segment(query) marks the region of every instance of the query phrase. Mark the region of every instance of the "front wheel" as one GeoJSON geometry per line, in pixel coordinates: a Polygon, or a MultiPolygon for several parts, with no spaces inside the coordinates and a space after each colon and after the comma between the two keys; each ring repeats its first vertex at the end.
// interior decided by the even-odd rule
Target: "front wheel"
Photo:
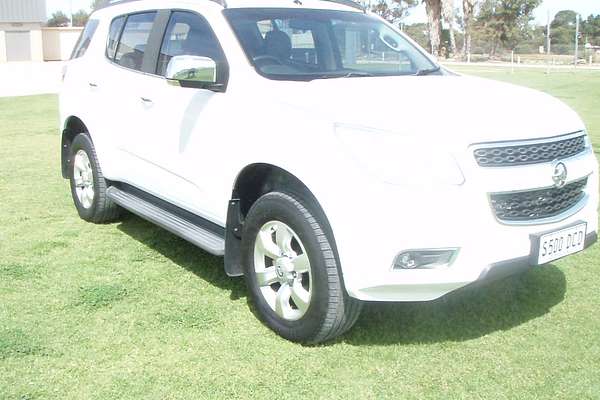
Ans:
{"type": "Polygon", "coordinates": [[[358,317],[362,304],[346,294],[339,268],[339,264],[328,225],[317,204],[283,192],[272,192],[261,197],[251,208],[245,220],[242,244],[246,283],[260,318],[272,329],[284,338],[297,342],[317,343],[332,339],[350,329],[358,317]]]}
{"type": "Polygon", "coordinates": [[[73,141],[70,148],[70,157],[69,174],[72,197],[76,208],[80,217],[88,222],[99,223],[111,222],[118,218],[120,210],[118,206],[107,195],[108,182],[104,177],[92,142],[88,136],[82,133],[76,136],[73,141]]]}

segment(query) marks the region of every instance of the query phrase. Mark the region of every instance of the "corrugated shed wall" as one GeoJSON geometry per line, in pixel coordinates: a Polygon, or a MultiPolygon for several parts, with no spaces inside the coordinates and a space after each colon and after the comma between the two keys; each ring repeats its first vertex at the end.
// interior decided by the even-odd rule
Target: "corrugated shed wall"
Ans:
{"type": "Polygon", "coordinates": [[[0,0],[0,22],[44,22],[47,20],[46,11],[46,0],[0,0]]]}

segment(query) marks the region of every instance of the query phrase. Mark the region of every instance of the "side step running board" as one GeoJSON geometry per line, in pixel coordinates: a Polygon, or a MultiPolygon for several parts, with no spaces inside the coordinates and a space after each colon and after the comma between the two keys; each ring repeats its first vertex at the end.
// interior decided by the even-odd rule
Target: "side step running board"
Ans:
{"type": "Polygon", "coordinates": [[[224,238],[158,206],[127,192],[113,186],[107,189],[107,196],[120,206],[194,244],[212,254],[218,256],[223,256],[225,252],[225,240],[224,238]]]}

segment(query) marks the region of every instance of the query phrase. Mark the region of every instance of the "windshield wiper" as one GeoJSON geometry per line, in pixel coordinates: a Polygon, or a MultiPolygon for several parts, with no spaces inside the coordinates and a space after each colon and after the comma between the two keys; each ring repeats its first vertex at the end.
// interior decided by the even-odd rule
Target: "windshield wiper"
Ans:
{"type": "Polygon", "coordinates": [[[343,75],[344,78],[355,77],[370,77],[375,76],[371,73],[365,72],[361,72],[353,71],[355,72],[350,72],[345,75],[343,75]]]}
{"type": "Polygon", "coordinates": [[[317,76],[313,79],[330,79],[341,78],[362,77],[373,77],[374,75],[370,73],[366,72],[357,71],[353,71],[343,74],[339,74],[323,75],[317,76]]]}
{"type": "Polygon", "coordinates": [[[440,71],[442,67],[438,66],[433,68],[427,69],[421,69],[417,71],[414,75],[416,76],[420,76],[429,75],[440,71]]]}

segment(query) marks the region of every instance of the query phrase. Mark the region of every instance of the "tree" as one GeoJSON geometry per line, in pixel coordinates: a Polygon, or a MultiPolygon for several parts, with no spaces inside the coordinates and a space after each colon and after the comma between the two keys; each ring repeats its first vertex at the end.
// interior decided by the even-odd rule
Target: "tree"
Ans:
{"type": "Polygon", "coordinates": [[[96,10],[102,6],[107,1],[105,0],[93,0],[92,5],[91,3],[91,8],[92,10],[96,10]]]}
{"type": "Polygon", "coordinates": [[[76,13],[72,15],[72,25],[75,26],[80,27],[85,26],[89,18],[89,14],[84,10],[83,9],[76,12],[76,13]]]}
{"type": "Polygon", "coordinates": [[[563,10],[558,12],[551,23],[551,29],[552,51],[558,54],[571,54],[573,51],[576,28],[576,19],[578,15],[575,11],[569,10],[563,10]]]}
{"type": "Polygon", "coordinates": [[[563,27],[571,27],[575,28],[576,19],[577,13],[571,10],[562,10],[555,15],[554,19],[551,23],[551,28],[554,30],[563,27]]]}
{"type": "Polygon", "coordinates": [[[598,15],[590,15],[587,19],[582,22],[581,30],[585,41],[593,45],[600,45],[600,14],[598,15]]]}
{"type": "Polygon", "coordinates": [[[404,26],[404,32],[425,49],[429,45],[428,27],[426,23],[417,23],[413,24],[404,26]]]}
{"type": "Polygon", "coordinates": [[[490,44],[490,56],[495,56],[498,46],[502,45],[506,48],[514,49],[520,41],[528,37],[530,29],[529,23],[532,19],[532,13],[542,0],[483,0],[477,18],[477,25],[490,44]]]}
{"type": "Polygon", "coordinates": [[[539,52],[540,46],[543,46],[545,49],[546,37],[546,31],[547,27],[542,25],[538,25],[533,27],[528,33],[528,37],[521,41],[519,43],[517,48],[520,53],[525,53],[534,54],[539,52]]]}
{"type": "Polygon", "coordinates": [[[463,0],[463,19],[464,29],[463,48],[463,52],[467,61],[470,61],[471,52],[472,32],[472,28],[475,11],[475,7],[477,3],[477,0],[463,0]]]}
{"type": "Polygon", "coordinates": [[[454,0],[442,0],[442,15],[444,20],[448,26],[449,37],[450,41],[450,53],[456,54],[456,44],[454,26],[455,19],[454,6],[454,0]]]}
{"type": "Polygon", "coordinates": [[[442,7],[441,0],[423,0],[426,6],[427,17],[428,19],[429,34],[431,49],[432,54],[437,57],[440,53],[441,33],[441,23],[442,7]]]}
{"type": "Polygon", "coordinates": [[[47,26],[52,27],[62,27],[67,26],[70,24],[70,20],[67,16],[66,14],[61,11],[56,11],[58,12],[53,13],[51,18],[47,21],[47,26]]]}
{"type": "Polygon", "coordinates": [[[389,22],[394,24],[406,16],[409,9],[417,5],[419,0],[391,0],[391,2],[387,0],[379,0],[378,2],[371,6],[371,11],[379,15],[385,19],[389,22]]]}

